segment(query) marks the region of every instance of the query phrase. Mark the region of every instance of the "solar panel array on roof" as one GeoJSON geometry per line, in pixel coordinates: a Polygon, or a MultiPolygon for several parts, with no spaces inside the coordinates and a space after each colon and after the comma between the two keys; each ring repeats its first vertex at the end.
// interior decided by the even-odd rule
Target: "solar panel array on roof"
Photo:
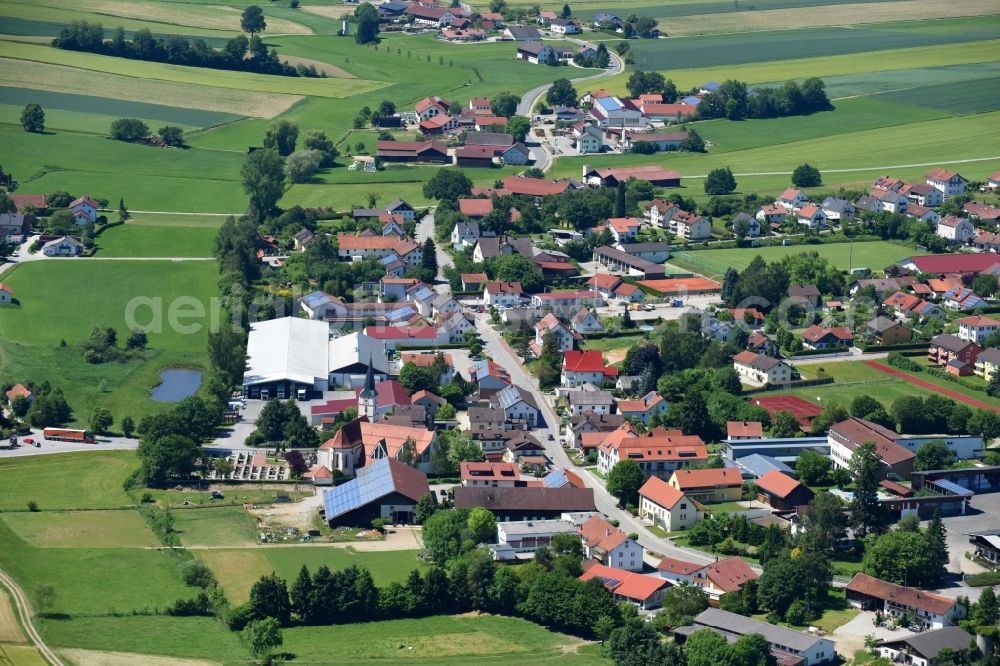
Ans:
{"type": "Polygon", "coordinates": [[[388,459],[381,459],[357,470],[356,478],[328,491],[324,495],[325,516],[327,520],[346,513],[391,493],[395,488],[388,459]]]}
{"type": "Polygon", "coordinates": [[[975,494],[973,491],[966,488],[946,479],[938,479],[929,481],[930,484],[948,492],[949,493],[961,497],[970,497],[975,494]]]}
{"type": "Polygon", "coordinates": [[[598,576],[596,577],[605,587],[612,588],[616,587],[620,585],[622,581],[611,577],[603,576],[598,576]]]}
{"type": "Polygon", "coordinates": [[[558,488],[567,484],[568,482],[565,471],[562,469],[557,469],[543,478],[543,486],[551,488],[558,488]]]}

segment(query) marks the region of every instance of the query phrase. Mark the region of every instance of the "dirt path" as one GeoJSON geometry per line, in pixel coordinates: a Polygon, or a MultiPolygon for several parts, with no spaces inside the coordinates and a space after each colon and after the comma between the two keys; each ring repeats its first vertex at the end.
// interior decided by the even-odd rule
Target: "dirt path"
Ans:
{"type": "Polygon", "coordinates": [[[965,395],[929,382],[916,378],[909,374],[889,367],[880,363],[873,361],[864,361],[865,365],[934,392],[943,394],[955,400],[976,408],[988,410],[992,411],[996,413],[1000,413],[1000,408],[994,406],[981,401],[976,400],[965,395]]]}
{"type": "Polygon", "coordinates": [[[78,666],[131,666],[135,664],[143,664],[147,666],[217,666],[218,662],[196,659],[188,659],[145,654],[118,652],[111,652],[77,649],[63,649],[59,652],[78,666]]]}
{"type": "Polygon", "coordinates": [[[31,641],[47,661],[54,666],[63,666],[63,662],[55,652],[44,642],[32,623],[32,616],[29,602],[24,592],[11,577],[4,572],[0,571],[0,584],[7,588],[13,598],[27,634],[31,641]]]}
{"type": "Polygon", "coordinates": [[[16,613],[14,611],[6,594],[0,593],[0,643],[25,643],[26,639],[18,621],[16,613]]]}

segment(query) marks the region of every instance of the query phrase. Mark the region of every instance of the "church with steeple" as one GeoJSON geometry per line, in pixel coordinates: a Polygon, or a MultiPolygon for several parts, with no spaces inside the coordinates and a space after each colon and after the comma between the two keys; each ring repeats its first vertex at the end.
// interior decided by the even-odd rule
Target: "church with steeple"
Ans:
{"type": "Polygon", "coordinates": [[[373,422],[378,409],[378,395],[376,390],[373,366],[370,358],[367,370],[365,381],[362,389],[358,396],[358,404],[357,413],[359,417],[364,416],[373,422]]]}

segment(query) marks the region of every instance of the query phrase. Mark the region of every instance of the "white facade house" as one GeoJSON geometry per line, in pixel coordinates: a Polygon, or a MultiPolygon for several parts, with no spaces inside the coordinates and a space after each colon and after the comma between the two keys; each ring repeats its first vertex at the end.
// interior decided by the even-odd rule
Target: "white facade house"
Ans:
{"type": "Polygon", "coordinates": [[[518,555],[533,554],[538,548],[549,546],[554,538],[560,534],[577,534],[577,528],[571,521],[560,520],[497,521],[497,546],[491,547],[494,553],[494,558],[500,560],[507,560],[514,559],[518,555]]]}
{"type": "Polygon", "coordinates": [[[603,146],[602,129],[592,125],[586,125],[580,133],[574,132],[576,147],[578,152],[588,154],[601,152],[603,146]]]}
{"type": "Polygon", "coordinates": [[[744,351],[734,356],[734,368],[740,376],[741,380],[754,386],[775,385],[784,384],[792,380],[792,369],[784,362],[772,357],[758,354],[750,351],[744,351]]]}
{"type": "Polygon", "coordinates": [[[74,214],[77,224],[91,223],[96,222],[99,205],[97,201],[89,197],[85,196],[76,199],[70,203],[68,207],[74,214]]]}
{"type": "Polygon", "coordinates": [[[939,190],[946,198],[958,195],[964,193],[966,188],[966,180],[956,172],[941,168],[934,168],[926,176],[926,183],[939,190]]]}
{"type": "Polygon", "coordinates": [[[42,251],[45,256],[50,257],[60,257],[79,256],[83,254],[84,248],[82,242],[75,238],[70,236],[66,236],[50,241],[43,245],[42,251]]]}
{"type": "Polygon", "coordinates": [[[651,476],[640,489],[639,494],[640,498],[639,511],[640,518],[648,520],[668,532],[674,532],[688,529],[692,527],[702,518],[703,514],[689,498],[682,492],[656,476],[651,476]]]}
{"type": "Polygon", "coordinates": [[[1000,321],[983,316],[970,316],[959,320],[959,326],[958,337],[963,340],[975,342],[980,345],[987,337],[1000,330],[1000,321]]]}
{"type": "Polygon", "coordinates": [[[824,211],[819,207],[813,204],[807,204],[798,210],[797,215],[797,219],[798,223],[807,226],[811,229],[819,228],[827,223],[827,217],[824,211]]]}
{"type": "Polygon", "coordinates": [[[941,219],[938,223],[936,230],[937,235],[950,241],[956,243],[968,243],[975,239],[976,233],[974,225],[966,218],[960,218],[956,216],[949,215],[941,219]]]}
{"type": "Polygon", "coordinates": [[[642,571],[644,564],[644,548],[620,529],[614,526],[602,516],[597,515],[591,517],[578,528],[584,546],[585,556],[590,559],[595,559],[608,566],[629,571],[642,571]]]}

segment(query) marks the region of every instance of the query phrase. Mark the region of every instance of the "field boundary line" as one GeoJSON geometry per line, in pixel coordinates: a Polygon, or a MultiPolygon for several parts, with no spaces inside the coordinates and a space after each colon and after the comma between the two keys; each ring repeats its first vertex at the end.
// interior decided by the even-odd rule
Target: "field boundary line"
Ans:
{"type": "Polygon", "coordinates": [[[56,666],[63,666],[63,663],[53,650],[45,643],[32,623],[29,601],[21,588],[6,572],[0,570],[0,583],[10,592],[15,604],[22,623],[30,640],[48,662],[56,666]]]}
{"type": "MultiPolygon", "coordinates": [[[[888,170],[934,166],[945,164],[961,164],[996,160],[1000,160],[1000,156],[970,158],[955,160],[940,160],[932,162],[865,167],[859,167],[836,169],[822,169],[822,173],[847,173],[888,170]]],[[[734,173],[736,177],[772,176],[791,175],[793,171],[734,173]]],[[[709,175],[687,175],[682,178],[704,179],[709,175]]]]}

